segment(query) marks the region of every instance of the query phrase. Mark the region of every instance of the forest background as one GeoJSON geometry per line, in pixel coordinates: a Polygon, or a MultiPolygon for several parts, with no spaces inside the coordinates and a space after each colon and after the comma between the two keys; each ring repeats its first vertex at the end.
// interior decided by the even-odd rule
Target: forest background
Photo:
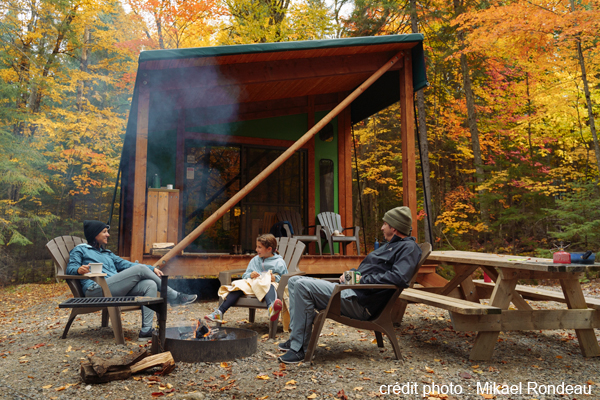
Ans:
{"type": "MultiPolygon", "coordinates": [[[[420,241],[431,237],[436,248],[549,256],[559,240],[571,244],[571,250],[600,250],[600,152],[595,123],[600,107],[600,4],[598,0],[293,0],[3,0],[0,4],[0,284],[50,280],[53,272],[43,245],[54,236],[82,233],[81,220],[92,218],[108,220],[137,67],[137,56],[144,50],[423,32],[430,87],[415,95],[420,153],[419,184],[420,241]],[[425,203],[422,188],[431,195],[425,203]]],[[[399,107],[393,106],[354,126],[360,190],[355,178],[355,223],[365,228],[369,249],[377,236],[382,213],[402,202],[399,107]]]]}

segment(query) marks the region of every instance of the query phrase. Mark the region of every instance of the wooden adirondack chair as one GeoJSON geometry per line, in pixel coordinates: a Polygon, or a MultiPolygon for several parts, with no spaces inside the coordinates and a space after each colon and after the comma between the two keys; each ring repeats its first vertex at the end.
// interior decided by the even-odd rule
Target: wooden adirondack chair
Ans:
{"type": "Polygon", "coordinates": [[[346,247],[349,243],[356,242],[357,254],[360,255],[360,250],[359,233],[360,227],[343,228],[341,224],[341,215],[331,212],[324,212],[317,215],[318,220],[322,227],[322,231],[325,235],[328,243],[331,255],[334,255],[333,244],[336,243],[340,243],[344,256],[346,253],[346,247]],[[337,230],[341,235],[344,231],[353,230],[353,236],[335,236],[333,232],[337,230]]]}
{"type": "MultiPolygon", "coordinates": [[[[66,269],[69,259],[69,252],[76,246],[83,243],[87,243],[84,239],[73,236],[60,236],[47,243],[46,247],[50,253],[54,262],[56,279],[65,279],[75,298],[81,298],[85,297],[81,287],[80,280],[85,279],[91,279],[100,285],[103,291],[104,297],[112,297],[112,296],[105,279],[105,274],[94,274],[93,276],[71,275],[66,275],[66,269]]],[[[117,344],[125,344],[121,318],[121,311],[127,311],[140,310],[140,306],[133,306],[131,307],[122,307],[72,308],[70,315],[61,338],[65,339],[72,324],[77,315],[95,312],[102,311],[101,327],[106,327],[110,317],[111,324],[117,344]]]]}
{"type": "MultiPolygon", "coordinates": [[[[283,300],[284,291],[290,277],[297,275],[302,275],[306,274],[298,269],[298,264],[305,248],[305,244],[298,240],[293,238],[277,238],[278,242],[278,251],[286,263],[288,272],[281,277],[277,291],[277,297],[283,300]]],[[[234,307],[245,307],[249,308],[249,321],[253,323],[255,318],[256,309],[268,309],[266,302],[262,302],[252,295],[243,295],[234,305],[234,307]]],[[[246,269],[223,271],[219,273],[219,278],[221,285],[230,285],[232,281],[232,276],[242,274],[246,269]]],[[[269,321],[269,338],[274,339],[276,334],[278,321],[269,321]]]]}
{"type": "MultiPolygon", "coordinates": [[[[395,291],[379,314],[372,316],[371,320],[365,321],[354,319],[341,315],[341,292],[345,289],[355,289],[357,285],[337,285],[332,295],[326,308],[318,313],[313,322],[313,329],[304,362],[312,362],[314,352],[317,346],[318,340],[325,321],[328,317],[338,322],[358,329],[371,330],[375,332],[378,347],[383,347],[383,341],[382,334],[384,333],[391,342],[396,358],[399,359],[400,355],[400,350],[394,329],[392,315],[395,303],[403,289],[393,285],[371,284],[365,284],[359,285],[360,289],[395,289],[395,291]]],[[[414,274],[413,279],[415,277],[419,269],[431,252],[431,245],[428,243],[423,243],[418,246],[421,248],[422,254],[414,274]]]]}
{"type": "Polygon", "coordinates": [[[283,225],[288,237],[292,237],[305,243],[316,242],[318,245],[319,255],[322,255],[321,232],[321,225],[311,226],[306,227],[307,231],[304,235],[304,228],[300,214],[294,211],[281,211],[277,213],[277,219],[280,221],[288,221],[292,225],[293,235],[287,225],[283,225]],[[308,234],[309,228],[315,228],[315,234],[313,235],[308,234]]]}

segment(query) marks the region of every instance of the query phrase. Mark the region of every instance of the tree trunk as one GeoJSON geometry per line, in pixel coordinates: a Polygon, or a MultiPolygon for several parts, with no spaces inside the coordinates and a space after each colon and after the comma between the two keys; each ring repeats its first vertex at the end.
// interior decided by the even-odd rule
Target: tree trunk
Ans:
{"type": "MultiPolygon", "coordinates": [[[[476,174],[477,189],[480,196],[485,193],[478,189],[483,183],[485,179],[484,175],[477,119],[477,115],[472,87],[472,83],[470,75],[470,70],[466,56],[463,52],[460,57],[460,61],[463,78],[463,87],[465,94],[467,109],[467,117],[468,125],[471,136],[471,141],[474,158],[474,163],[476,174]]],[[[481,217],[484,224],[489,226],[489,215],[486,202],[480,197],[480,207],[481,217]]],[[[455,17],[459,16],[463,11],[463,4],[461,0],[454,0],[455,17]]],[[[457,38],[461,51],[464,47],[464,32],[458,32],[457,38]]]]}
{"type": "MultiPolygon", "coordinates": [[[[81,50],[80,69],[83,72],[87,72],[88,68],[88,47],[90,39],[90,32],[87,26],[84,29],[83,45],[81,50]]],[[[82,112],[82,103],[84,94],[85,86],[85,79],[79,82],[76,101],[78,111],[82,112]]]]}
{"type": "MultiPolygon", "coordinates": [[[[474,162],[476,173],[476,181],[478,187],[483,184],[484,180],[483,162],[482,159],[476,111],[469,66],[465,54],[461,54],[460,60],[463,77],[463,86],[465,93],[468,117],[468,125],[471,136],[471,141],[474,158],[474,162]]],[[[480,204],[482,221],[487,225],[489,225],[489,216],[486,204],[482,197],[480,199],[480,204]]],[[[484,192],[478,189],[479,194],[482,195],[484,192]]]]}
{"type": "MultiPolygon", "coordinates": [[[[598,170],[600,172],[600,146],[599,146],[595,123],[590,93],[587,77],[585,65],[585,61],[582,50],[581,41],[579,37],[576,44],[577,46],[577,52],[582,75],[582,79],[584,88],[584,93],[586,100],[590,129],[593,140],[596,159],[598,170]]],[[[573,6],[573,0],[571,0],[572,4],[573,6]]]]}
{"type": "MultiPolygon", "coordinates": [[[[428,150],[428,143],[425,102],[424,90],[420,89],[417,93],[418,132],[423,179],[424,203],[424,210],[426,214],[426,218],[424,222],[424,229],[425,241],[429,242],[433,247],[433,232],[430,232],[430,222],[432,228],[434,217],[432,208],[431,197],[430,168],[428,150]]],[[[416,8],[416,0],[410,0],[411,27],[412,33],[418,33],[418,18],[416,8]]]]}

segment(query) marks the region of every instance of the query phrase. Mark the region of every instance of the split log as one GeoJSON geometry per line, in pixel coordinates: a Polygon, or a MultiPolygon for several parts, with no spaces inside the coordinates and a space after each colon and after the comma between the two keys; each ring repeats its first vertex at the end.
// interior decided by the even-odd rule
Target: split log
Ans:
{"type": "Polygon", "coordinates": [[[162,366],[165,371],[165,364],[167,364],[167,368],[170,364],[172,366],[169,372],[174,368],[175,363],[171,353],[169,351],[149,356],[143,359],[130,367],[132,373],[134,373],[158,366],[162,366]]]}
{"type": "Polygon", "coordinates": [[[128,379],[131,375],[131,371],[129,367],[123,366],[113,366],[101,376],[96,373],[90,363],[82,363],[80,371],[80,375],[84,383],[104,383],[116,380],[121,380],[128,379]]]}
{"type": "Polygon", "coordinates": [[[80,370],[80,376],[85,383],[103,383],[118,380],[128,379],[131,375],[131,365],[139,362],[149,355],[146,349],[139,349],[138,351],[122,356],[116,356],[109,359],[105,359],[95,356],[88,357],[89,362],[82,362],[80,370]]]}
{"type": "Polygon", "coordinates": [[[140,361],[149,355],[148,354],[147,349],[142,348],[135,352],[121,356],[116,356],[109,359],[105,359],[97,356],[92,356],[88,357],[90,363],[97,375],[101,377],[112,367],[128,367],[140,361]]]}

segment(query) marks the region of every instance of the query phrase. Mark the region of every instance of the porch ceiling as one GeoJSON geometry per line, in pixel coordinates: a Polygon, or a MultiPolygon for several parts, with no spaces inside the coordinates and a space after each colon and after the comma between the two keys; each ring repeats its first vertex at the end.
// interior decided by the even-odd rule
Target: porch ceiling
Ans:
{"type": "MultiPolygon", "coordinates": [[[[422,35],[395,35],[383,37],[361,38],[306,42],[291,42],[259,45],[229,46],[210,48],[155,51],[141,53],[138,82],[147,87],[154,96],[159,96],[162,102],[172,104],[171,108],[200,108],[234,104],[244,104],[333,93],[348,92],[354,89],[399,51],[412,49],[422,43],[422,35]],[[376,43],[384,41],[391,43],[376,43]]],[[[399,62],[392,70],[398,70],[403,63],[399,62]]]]}

